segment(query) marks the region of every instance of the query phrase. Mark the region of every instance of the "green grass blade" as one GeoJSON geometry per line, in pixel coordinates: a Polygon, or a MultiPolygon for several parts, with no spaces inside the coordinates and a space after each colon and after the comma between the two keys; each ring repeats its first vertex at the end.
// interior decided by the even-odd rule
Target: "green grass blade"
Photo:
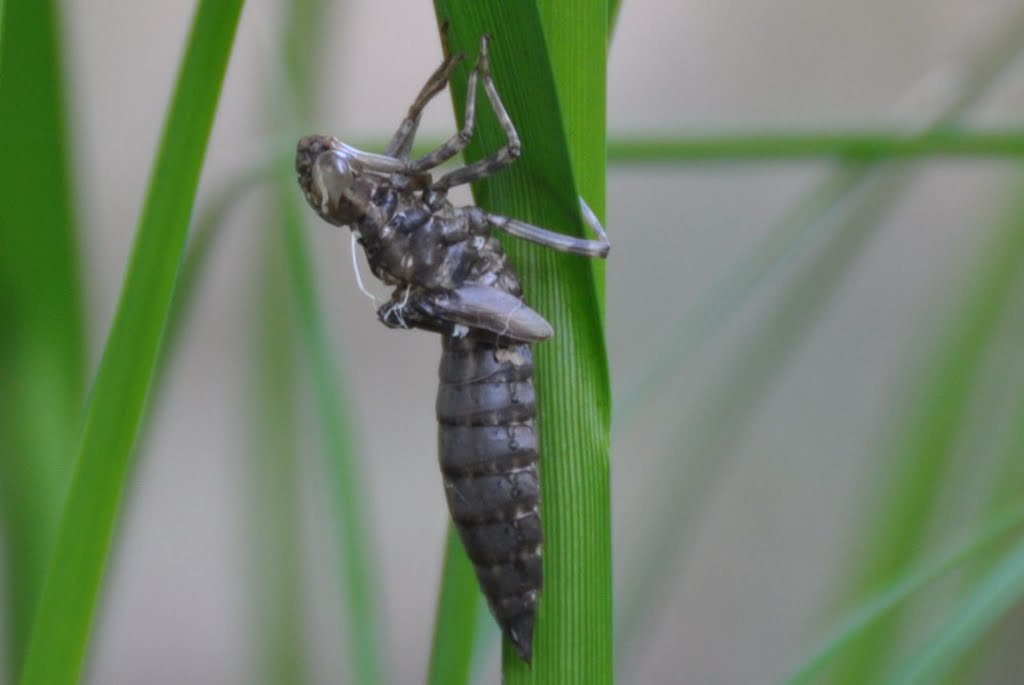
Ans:
{"type": "Polygon", "coordinates": [[[843,223],[826,219],[867,177],[872,169],[863,165],[851,165],[832,174],[810,192],[768,232],[718,277],[692,307],[687,310],[652,356],[652,361],[634,382],[621,393],[614,412],[616,430],[629,425],[639,412],[660,396],[677,371],[736,313],[747,298],[771,276],[798,256],[809,241],[819,234],[841,230],[843,223]]]}
{"type": "Polygon", "coordinates": [[[475,640],[471,666],[470,682],[476,685],[493,682],[493,674],[486,672],[485,668],[488,664],[492,649],[502,650],[502,637],[501,632],[492,615],[486,601],[481,600],[478,605],[476,616],[475,640]]]}
{"type": "Polygon", "coordinates": [[[323,19],[326,3],[319,0],[305,0],[286,3],[287,20],[282,34],[285,96],[269,104],[292,139],[287,164],[281,167],[276,191],[299,322],[298,332],[311,377],[327,469],[330,503],[335,507],[334,528],[337,535],[343,579],[342,595],[345,601],[350,679],[360,685],[381,685],[389,681],[384,654],[384,631],[374,547],[371,543],[372,519],[364,496],[366,480],[356,455],[354,433],[337,346],[328,341],[301,217],[307,210],[295,180],[293,162],[294,144],[308,129],[305,123],[309,121],[319,82],[317,50],[327,26],[323,19]]]}
{"type": "Polygon", "coordinates": [[[198,179],[241,7],[241,0],[203,0],[198,6],[141,217],[118,308],[87,408],[73,477],[43,590],[21,679],[22,685],[59,685],[76,683],[82,666],[97,598],[132,452],[155,368],[159,343],[169,311],[173,284],[181,257],[198,179]]]}
{"type": "MultiPolygon", "coordinates": [[[[917,382],[908,413],[894,417],[897,432],[885,452],[886,475],[872,496],[872,511],[866,544],[861,547],[863,564],[857,572],[852,591],[858,594],[869,593],[909,566],[925,537],[948,469],[958,431],[976,377],[1016,277],[1024,263],[1024,225],[1017,214],[996,233],[963,289],[964,294],[947,330],[929,352],[925,370],[917,382]]],[[[882,623],[851,652],[841,668],[835,682],[853,685],[875,678],[888,659],[898,628],[898,615],[882,623]]]]}
{"type": "MultiPolygon", "coordinates": [[[[510,685],[524,682],[592,685],[611,681],[611,575],[608,446],[609,391],[601,316],[602,270],[580,259],[525,245],[506,243],[523,280],[528,301],[552,322],[557,334],[553,340],[537,346],[535,354],[544,497],[545,581],[534,641],[534,663],[531,671],[506,648],[505,679],[510,685]]],[[[466,0],[436,1],[438,19],[451,21],[448,37],[452,51],[476,55],[481,34],[492,33],[491,53],[496,82],[523,142],[523,157],[508,170],[473,187],[478,204],[491,210],[570,234],[583,235],[576,194],[581,193],[600,216],[604,206],[604,59],[607,5],[581,2],[543,3],[478,3],[466,0]]],[[[501,146],[505,141],[492,116],[483,110],[476,139],[466,154],[471,161],[501,146]]],[[[461,118],[468,65],[463,65],[452,80],[456,114],[461,118]]]]}
{"type": "Polygon", "coordinates": [[[479,651],[477,627],[477,614],[484,601],[476,583],[476,578],[471,564],[464,551],[454,527],[449,523],[446,543],[445,562],[438,599],[438,604],[428,678],[429,685],[465,685],[469,683],[474,654],[479,651]]]}
{"type": "Polygon", "coordinates": [[[890,685],[923,685],[938,682],[957,662],[986,632],[1000,618],[1019,605],[1024,596],[1024,541],[1021,541],[986,575],[950,620],[909,661],[907,666],[889,681],[890,685]]]}
{"type": "MultiPolygon", "coordinates": [[[[1024,417],[1024,357],[1020,353],[1024,340],[1024,269],[1013,287],[1014,293],[1006,308],[1005,324],[997,333],[991,344],[987,362],[975,394],[989,409],[970,416],[958,452],[969,455],[972,471],[984,475],[985,487],[977,498],[980,519],[1005,510],[1015,502],[1024,488],[1024,417]]],[[[943,680],[944,685],[978,682],[997,640],[981,642],[968,652],[943,680]]],[[[959,579],[957,595],[965,595],[976,587],[979,581],[1007,552],[1007,545],[1003,545],[973,561],[959,579]]]]}
{"type": "MultiPolygon", "coordinates": [[[[259,498],[259,516],[266,521],[262,531],[254,531],[253,542],[268,554],[262,567],[264,605],[268,612],[254,631],[264,662],[263,680],[270,685],[300,685],[310,680],[306,628],[305,596],[302,570],[303,548],[298,542],[302,528],[301,480],[303,462],[296,417],[297,348],[302,336],[295,333],[308,315],[289,284],[294,256],[287,224],[295,221],[292,197],[295,191],[290,172],[294,141],[291,126],[283,125],[295,111],[307,115],[312,99],[313,57],[321,42],[323,1],[299,0],[281,4],[279,25],[280,77],[269,81],[266,106],[278,127],[277,136],[287,130],[286,156],[275,159],[271,206],[264,231],[268,251],[253,302],[264,325],[254,346],[260,351],[256,373],[266,381],[262,388],[260,407],[253,415],[259,420],[252,432],[263,444],[257,451],[265,457],[254,478],[252,494],[259,498]]],[[[277,145],[268,141],[267,150],[273,155],[277,145]]],[[[349,659],[357,671],[360,659],[349,659]]]]}
{"type": "Polygon", "coordinates": [[[58,6],[50,0],[13,0],[3,4],[0,27],[0,380],[0,523],[6,564],[4,598],[9,675],[14,678],[20,668],[56,528],[81,408],[84,374],[84,343],[75,221],[71,200],[70,163],[65,131],[65,99],[58,6]]]}
{"type": "Polygon", "coordinates": [[[298,192],[294,185],[294,174],[290,170],[283,178],[279,197],[288,258],[299,318],[299,333],[310,367],[327,463],[328,475],[332,488],[332,503],[337,507],[338,531],[346,584],[343,593],[348,609],[348,634],[353,682],[362,685],[379,685],[387,681],[382,649],[383,641],[373,548],[370,542],[371,525],[359,461],[354,457],[353,438],[339,365],[334,362],[337,351],[329,342],[324,328],[307,246],[303,235],[298,192]]]}
{"type": "Polygon", "coordinates": [[[609,43],[611,39],[618,20],[618,16],[621,9],[622,0],[608,0],[608,29],[609,43]]]}
{"type": "MultiPolygon", "coordinates": [[[[809,266],[809,282],[790,290],[779,315],[766,319],[764,330],[755,336],[726,382],[715,387],[703,420],[695,421],[693,431],[674,442],[689,446],[688,454],[701,455],[695,465],[675,454],[667,456],[660,490],[663,494],[643,529],[655,532],[665,528],[658,523],[683,521],[688,528],[699,524],[699,510],[729,465],[730,446],[772,380],[778,376],[813,318],[812,312],[823,308],[841,273],[849,267],[866,234],[875,228],[908,180],[906,167],[885,166],[886,175],[876,174],[878,167],[865,163],[850,163],[831,175],[784,222],[722,278],[681,321],[653,365],[616,410],[617,426],[652,400],[677,368],[728,318],[757,285],[806,248],[810,238],[831,242],[809,266]],[[854,217],[850,222],[835,221],[836,209],[845,208],[854,217]]],[[[631,645],[643,644],[644,626],[658,607],[657,601],[685,549],[662,542],[668,532],[645,539],[647,550],[633,556],[638,574],[627,578],[620,629],[622,654],[634,657],[631,645]]],[[[981,55],[972,55],[961,64],[963,73],[969,74],[946,109],[935,116],[932,127],[950,122],[983,92],[1019,50],[1022,24],[1014,21],[1006,33],[987,43],[981,55]]],[[[670,533],[677,540],[680,531],[670,533]]]]}
{"type": "Polygon", "coordinates": [[[253,549],[257,612],[258,620],[251,628],[258,650],[257,665],[260,682],[266,685],[301,685],[309,681],[307,639],[305,628],[301,532],[301,477],[303,460],[299,458],[296,401],[296,339],[293,332],[295,313],[287,282],[288,268],[282,231],[274,225],[261,233],[263,253],[261,267],[253,274],[252,285],[254,317],[252,391],[249,395],[250,415],[254,421],[249,441],[249,526],[253,549]]]}
{"type": "Polygon", "coordinates": [[[813,653],[793,674],[782,681],[782,685],[810,685],[818,674],[840,653],[851,645],[858,638],[872,629],[875,623],[896,607],[937,579],[986,553],[991,546],[1024,525],[1024,507],[1018,506],[979,529],[979,533],[965,544],[934,564],[907,575],[861,606],[823,641],[813,653]]]}
{"type": "MultiPolygon", "coordinates": [[[[564,144],[568,145],[571,169],[578,194],[602,217],[605,212],[607,149],[606,84],[607,44],[595,40],[607,36],[609,31],[607,14],[594,7],[595,3],[577,0],[570,3],[563,0],[541,0],[537,3],[545,33],[563,124],[564,144]]],[[[605,264],[603,260],[594,259],[583,262],[593,271],[593,303],[597,310],[594,320],[598,327],[595,338],[604,359],[603,319],[605,300],[605,264]]],[[[605,378],[605,388],[611,387],[605,378]]],[[[602,368],[607,375],[606,362],[602,368]]]]}
{"type": "MultiPolygon", "coordinates": [[[[676,376],[671,372],[677,368],[727,320],[758,284],[789,258],[811,234],[807,230],[848,193],[853,193],[878,164],[850,162],[831,174],[806,195],[793,212],[764,240],[759,242],[712,286],[696,306],[686,312],[654,355],[655,361],[641,378],[623,392],[614,412],[617,426],[626,425],[639,408],[657,399],[668,381],[676,376]]],[[[981,99],[1020,53],[1024,44],[1024,10],[1019,10],[1000,25],[999,31],[970,50],[954,64],[961,80],[951,87],[952,96],[947,104],[923,124],[926,132],[954,126],[967,109],[981,99]]]]}
{"type": "Polygon", "coordinates": [[[673,164],[703,162],[773,162],[806,160],[815,161],[830,157],[849,162],[874,162],[901,159],[943,158],[992,159],[1017,158],[1024,156],[1024,132],[1018,129],[981,131],[942,128],[916,133],[885,131],[792,132],[777,131],[747,132],[689,137],[676,135],[648,136],[618,136],[609,141],[608,160],[620,165],[673,164]]]}
{"type": "MultiPolygon", "coordinates": [[[[844,191],[842,199],[815,222],[824,226],[805,229],[808,233],[823,232],[823,244],[798,267],[799,273],[786,287],[779,306],[763,315],[721,380],[715,382],[702,403],[703,409],[692,421],[683,422],[671,444],[683,446],[664,455],[658,483],[653,487],[655,507],[645,516],[647,535],[632,558],[637,560],[622,590],[623,606],[619,631],[623,660],[639,658],[638,648],[660,608],[658,598],[664,597],[712,496],[733,465],[736,440],[744,437],[744,430],[796,356],[809,331],[832,300],[879,229],[882,218],[905,189],[908,179],[896,168],[889,173],[873,175],[870,181],[844,191]]],[[[811,206],[829,206],[812,199],[811,206]]]]}
{"type": "Polygon", "coordinates": [[[218,193],[193,223],[186,252],[181,265],[175,285],[170,312],[160,348],[157,372],[152,393],[157,397],[164,373],[173,360],[181,334],[187,327],[187,321],[199,292],[211,256],[223,234],[223,229],[228,217],[238,206],[247,194],[259,188],[273,178],[273,168],[268,165],[236,178],[218,193]]]}

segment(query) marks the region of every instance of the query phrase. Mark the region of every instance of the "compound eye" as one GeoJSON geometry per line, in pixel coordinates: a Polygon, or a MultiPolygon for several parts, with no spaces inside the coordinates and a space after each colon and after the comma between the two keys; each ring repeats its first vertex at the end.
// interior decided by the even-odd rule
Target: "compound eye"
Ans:
{"type": "Polygon", "coordinates": [[[354,174],[352,168],[344,156],[333,150],[329,150],[320,154],[315,161],[313,169],[313,183],[320,196],[321,204],[320,210],[323,215],[330,215],[332,207],[337,208],[348,190],[352,187],[354,174]]]}

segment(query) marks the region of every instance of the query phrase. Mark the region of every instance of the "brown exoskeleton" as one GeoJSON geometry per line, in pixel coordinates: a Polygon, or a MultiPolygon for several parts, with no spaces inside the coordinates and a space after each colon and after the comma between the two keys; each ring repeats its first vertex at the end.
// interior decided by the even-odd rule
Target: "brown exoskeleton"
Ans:
{"type": "Polygon", "coordinates": [[[427,81],[383,155],[363,152],[328,136],[308,136],[299,141],[296,162],[299,183],[309,204],[328,223],[349,227],[364,250],[374,276],[395,288],[390,300],[378,309],[378,318],[389,327],[426,329],[442,334],[443,351],[437,407],[440,461],[449,509],[494,616],[523,659],[530,662],[537,598],[542,586],[540,498],[531,344],[551,338],[554,330],[542,316],[524,303],[520,284],[493,230],[560,251],[595,258],[606,258],[610,244],[598,220],[581,199],[582,215],[599,240],[579,239],[470,206],[457,208],[446,199],[449,188],[490,176],[513,162],[520,155],[520,140],[497,91],[490,70],[485,35],[476,64],[469,76],[464,127],[437,149],[414,161],[409,155],[423,109],[445,86],[461,56],[448,57],[427,81]],[[507,139],[506,145],[488,157],[433,178],[429,171],[463,151],[473,135],[476,91],[480,81],[507,139]]]}

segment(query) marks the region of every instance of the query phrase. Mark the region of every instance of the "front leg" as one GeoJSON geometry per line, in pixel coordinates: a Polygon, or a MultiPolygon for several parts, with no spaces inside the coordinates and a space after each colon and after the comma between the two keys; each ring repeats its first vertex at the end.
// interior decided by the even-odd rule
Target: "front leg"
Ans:
{"type": "Polygon", "coordinates": [[[436,149],[409,165],[410,171],[421,172],[435,167],[450,159],[462,151],[469,143],[472,138],[475,125],[475,109],[478,75],[481,68],[482,61],[486,56],[486,52],[482,51],[475,66],[469,75],[467,83],[467,94],[464,115],[464,124],[462,128],[436,149]]]}
{"type": "Polygon", "coordinates": [[[582,198],[580,198],[580,208],[585,224],[591,228],[598,237],[597,241],[583,239],[556,232],[508,217],[487,213],[482,213],[485,223],[510,235],[558,251],[593,258],[606,258],[610,250],[610,243],[606,233],[596,216],[582,198]]]}
{"type": "MultiPolygon", "coordinates": [[[[433,190],[443,193],[454,186],[468,183],[492,175],[517,159],[521,151],[521,143],[517,132],[496,88],[490,68],[487,48],[490,37],[486,35],[481,38],[481,49],[474,75],[478,71],[491,106],[507,138],[507,143],[491,156],[445,174],[433,184],[433,190]]],[[[475,80],[471,74],[471,85],[475,86],[475,80]]]]}
{"type": "Polygon", "coordinates": [[[465,57],[462,53],[448,57],[429,78],[409,110],[407,115],[394,135],[385,153],[389,157],[393,157],[404,161],[408,159],[423,111],[432,98],[445,88],[454,69],[465,57]]]}

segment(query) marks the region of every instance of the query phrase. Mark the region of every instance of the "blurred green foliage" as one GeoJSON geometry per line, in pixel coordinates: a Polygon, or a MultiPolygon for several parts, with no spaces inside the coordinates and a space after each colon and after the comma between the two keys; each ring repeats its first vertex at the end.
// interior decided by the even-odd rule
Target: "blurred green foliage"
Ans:
{"type": "MultiPolygon", "coordinates": [[[[256,183],[273,189],[257,286],[252,405],[259,431],[250,487],[254,538],[264,546],[252,562],[266,603],[256,636],[264,682],[297,684],[311,680],[300,567],[300,465],[294,461],[302,372],[308,372],[322,440],[347,622],[346,652],[353,683],[385,683],[388,663],[373,544],[342,367],[329,340],[292,182],[275,162],[237,181],[194,239],[180,271],[193,199],[242,2],[200,1],[143,210],[116,319],[87,399],[81,250],[67,131],[60,6],[51,0],[4,0],[0,5],[0,495],[8,680],[53,685],[77,682],[133,449],[143,425],[149,392],[169,354],[159,346],[181,336],[223,216],[256,183]],[[41,593],[44,610],[32,628],[41,593]]],[[[1024,440],[1024,373],[1020,372],[1023,326],[1013,325],[1024,299],[1024,209],[1016,202],[989,227],[972,227],[972,252],[937,306],[941,323],[924,333],[903,380],[907,393],[891,399],[887,439],[878,446],[874,479],[864,490],[862,528],[850,539],[850,576],[833,580],[849,618],[795,669],[794,684],[826,671],[835,683],[982,682],[989,636],[1024,595],[1019,512],[1024,440]],[[982,379],[998,363],[1006,403],[980,427],[968,410],[986,392],[982,379]],[[975,502],[957,501],[956,464],[966,458],[992,485],[975,502]],[[933,528],[956,505],[967,509],[954,553],[933,528]],[[929,586],[938,575],[964,567],[954,593],[929,586]],[[922,626],[914,608],[928,605],[939,618],[922,626]]],[[[1024,136],[1016,129],[989,132],[949,128],[1018,54],[1024,19],[1009,20],[965,66],[962,93],[921,134],[796,132],[686,138],[648,136],[612,141],[611,158],[623,165],[841,158],[844,167],[822,183],[688,313],[621,406],[624,423],[654,401],[697,347],[710,339],[760,285],[786,274],[794,285],[708,392],[684,456],[670,454],[664,481],[651,485],[652,534],[628,565],[618,646],[623,680],[653,630],[665,589],[711,501],[742,425],[753,418],[819,319],[919,167],[891,165],[894,158],[958,155],[1006,159],[1024,154],[1024,136]]],[[[612,682],[611,568],[608,434],[611,400],[603,339],[604,267],[513,244],[532,301],[550,314],[560,337],[537,350],[544,452],[560,456],[544,466],[547,581],[533,671],[506,655],[506,683],[612,682]]],[[[524,140],[524,158],[512,171],[473,188],[481,205],[573,234],[583,232],[574,200],[579,193],[603,215],[605,158],[604,94],[606,37],[620,4],[538,2],[514,6],[438,0],[439,17],[459,17],[446,37],[453,49],[475,54],[481,32],[516,37],[514,55],[495,44],[493,59],[502,93],[524,140]]],[[[289,2],[280,35],[284,76],[267,89],[273,140],[300,135],[313,108],[326,2],[289,2]]],[[[465,559],[450,535],[440,595],[430,683],[466,683],[486,644],[477,630],[481,601],[465,559]]],[[[491,114],[481,111],[480,135],[467,152],[472,160],[503,142],[491,114]]],[[[466,96],[462,70],[452,85],[457,117],[466,96]]]]}

